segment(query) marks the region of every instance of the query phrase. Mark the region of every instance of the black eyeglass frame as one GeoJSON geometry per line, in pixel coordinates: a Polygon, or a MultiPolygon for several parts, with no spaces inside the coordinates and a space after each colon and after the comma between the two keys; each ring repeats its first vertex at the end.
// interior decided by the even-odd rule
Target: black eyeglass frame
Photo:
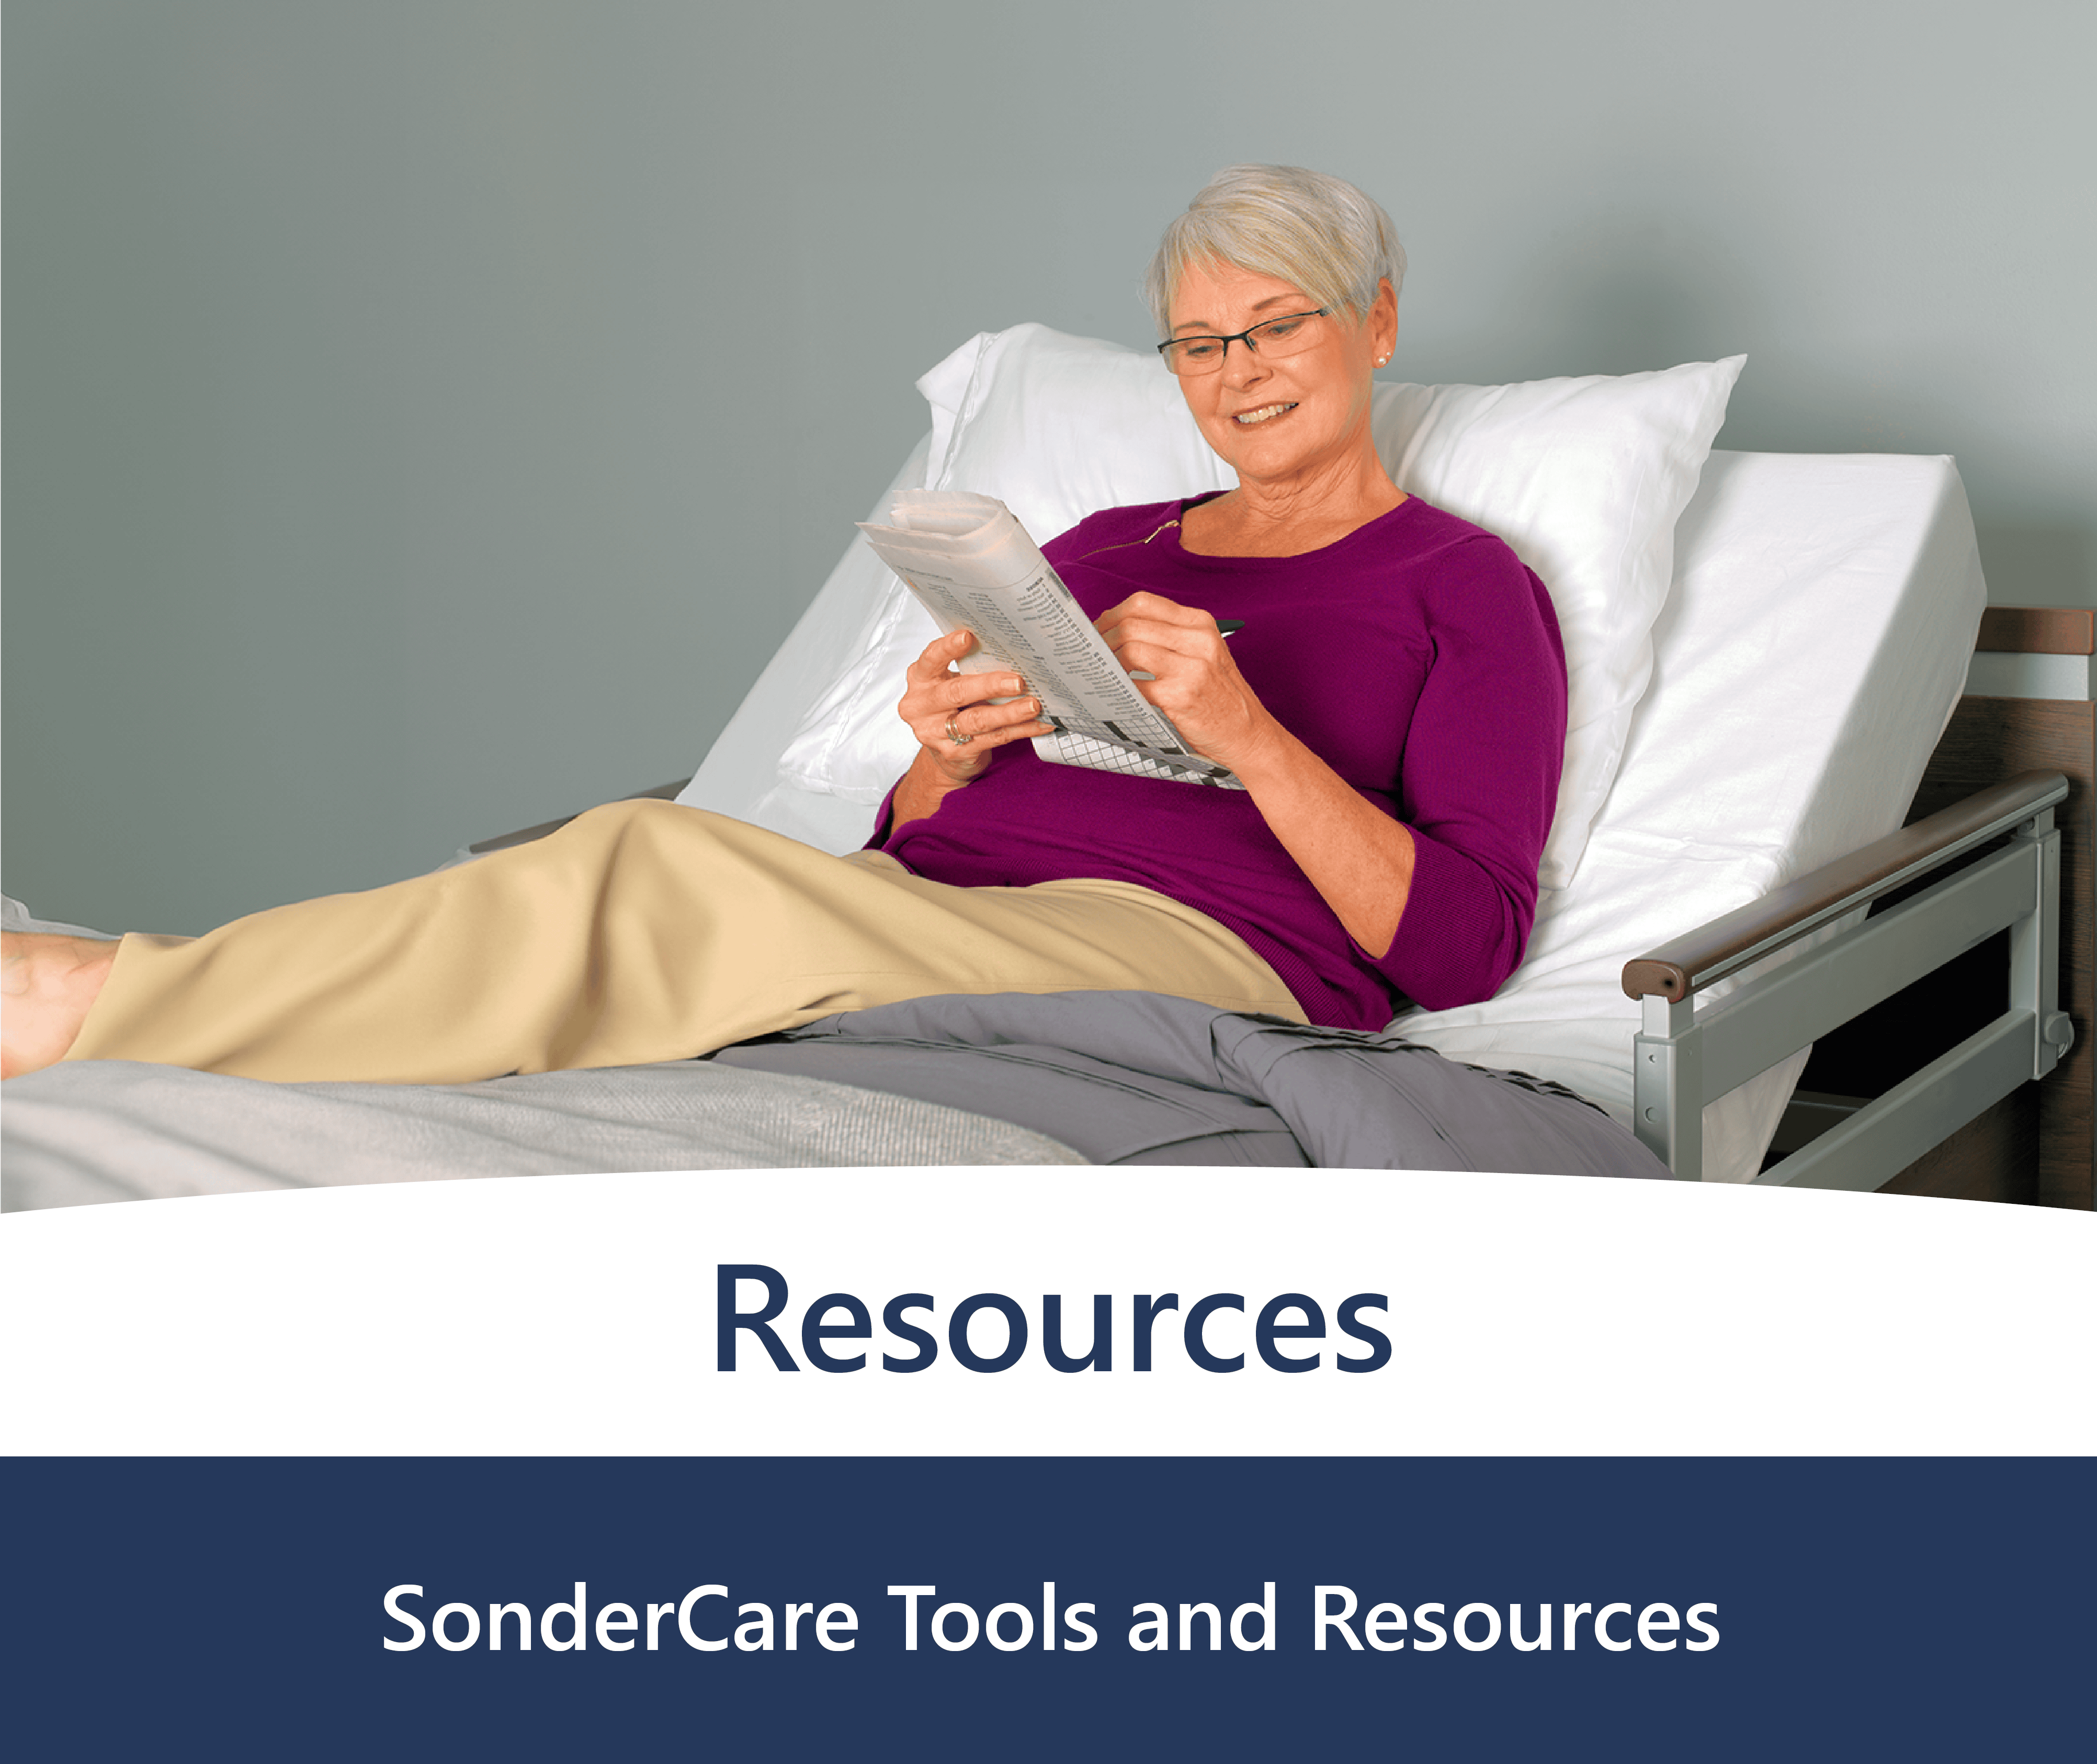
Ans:
{"type": "Polygon", "coordinates": [[[1215,342],[1224,346],[1218,359],[1218,371],[1228,357],[1228,348],[1232,342],[1242,343],[1250,352],[1256,356],[1259,351],[1252,339],[1254,333],[1274,325],[1285,323],[1293,319],[1331,316],[1332,309],[1320,308],[1303,312],[1281,315],[1263,322],[1243,332],[1226,336],[1200,334],[1169,339],[1154,345],[1163,363],[1177,375],[1169,352],[1176,347],[1190,344],[1215,342]]]}

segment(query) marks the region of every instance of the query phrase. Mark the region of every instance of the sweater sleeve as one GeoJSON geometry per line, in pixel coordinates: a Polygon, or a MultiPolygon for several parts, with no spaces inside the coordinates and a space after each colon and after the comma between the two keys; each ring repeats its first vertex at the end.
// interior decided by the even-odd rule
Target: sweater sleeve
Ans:
{"type": "Polygon", "coordinates": [[[892,824],[895,798],[902,781],[900,778],[888,790],[879,806],[873,831],[860,849],[867,851],[880,851],[885,849],[895,830],[892,824]]]}
{"type": "Polygon", "coordinates": [[[1566,675],[1556,616],[1543,585],[1500,541],[1482,534],[1455,549],[1438,577],[1429,611],[1433,659],[1407,732],[1400,778],[1400,816],[1412,831],[1416,860],[1407,904],[1390,947],[1381,956],[1364,950],[1362,957],[1407,997],[1431,1010],[1489,999],[1521,961],[1534,916],[1539,860],[1555,808],[1566,727],[1566,675]]]}

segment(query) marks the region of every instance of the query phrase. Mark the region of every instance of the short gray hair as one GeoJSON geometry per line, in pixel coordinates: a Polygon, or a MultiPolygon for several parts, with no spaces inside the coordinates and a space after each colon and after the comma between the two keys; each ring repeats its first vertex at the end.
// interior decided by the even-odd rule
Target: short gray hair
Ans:
{"type": "Polygon", "coordinates": [[[1167,228],[1145,276],[1145,293],[1161,338],[1171,336],[1170,304],[1184,270],[1193,263],[1218,262],[1292,282],[1320,306],[1348,311],[1357,321],[1367,312],[1385,278],[1398,292],[1404,274],[1406,258],[1388,214],[1359,188],[1339,178],[1294,166],[1238,164],[1219,171],[1167,228]]]}

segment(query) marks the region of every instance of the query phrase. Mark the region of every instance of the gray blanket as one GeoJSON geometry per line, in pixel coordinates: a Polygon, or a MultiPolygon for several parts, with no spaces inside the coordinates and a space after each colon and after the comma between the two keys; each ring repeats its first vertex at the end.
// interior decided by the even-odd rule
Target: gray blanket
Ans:
{"type": "Polygon", "coordinates": [[[1395,1033],[1361,1034],[1225,1011],[1182,999],[1145,992],[1076,992],[1050,996],[942,996],[828,1018],[789,1034],[723,1050],[715,1062],[834,1079],[969,1108],[1056,1135],[1097,1162],[1228,1163],[1480,1171],[1668,1178],[1665,1166],[1601,1110],[1557,1083],[1456,1063],[1395,1033]]]}
{"type": "Polygon", "coordinates": [[[1144,993],[943,997],[840,1016],[704,1060],[437,1087],[268,1083],[129,1062],[72,1062],[7,1083],[0,1107],[0,1204],[9,1210],[189,1194],[461,1177],[634,1170],[1108,1162],[1459,1169],[1651,1176],[1666,1174],[1629,1133],[1559,1087],[1458,1065],[1394,1037],[1314,1029],[1144,993]]]}
{"type": "Polygon", "coordinates": [[[473,1085],[420,1087],[343,1083],[274,1083],[134,1062],[82,1061],[7,1081],[0,1103],[0,1209],[12,1211],[120,1200],[346,1184],[594,1171],[881,1166],[1083,1164],[1082,1155],[1052,1139],[1005,1123],[911,1099],[803,1078],[716,1068],[704,1061],[504,1078],[473,1085]]]}

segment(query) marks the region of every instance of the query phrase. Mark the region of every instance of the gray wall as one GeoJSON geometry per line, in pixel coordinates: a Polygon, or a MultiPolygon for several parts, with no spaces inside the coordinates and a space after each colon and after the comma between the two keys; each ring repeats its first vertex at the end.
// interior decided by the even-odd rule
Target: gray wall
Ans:
{"type": "Polygon", "coordinates": [[[2097,7],[2027,0],[1988,9],[1865,0],[1328,4],[722,6],[583,0],[8,0],[5,52],[7,401],[5,887],[42,912],[111,926],[190,930],[288,897],[371,885],[429,866],[466,840],[690,772],[925,423],[913,379],[971,333],[1027,319],[1135,344],[1149,340],[1134,287],[1158,228],[1216,165],[1240,158],[1306,163],[1355,178],[1391,208],[1413,259],[1395,374],[1470,381],[1649,368],[1745,349],[1751,357],[1721,445],[1955,453],[1968,480],[1998,602],[2097,604],[2089,94],[2097,7]]]}

